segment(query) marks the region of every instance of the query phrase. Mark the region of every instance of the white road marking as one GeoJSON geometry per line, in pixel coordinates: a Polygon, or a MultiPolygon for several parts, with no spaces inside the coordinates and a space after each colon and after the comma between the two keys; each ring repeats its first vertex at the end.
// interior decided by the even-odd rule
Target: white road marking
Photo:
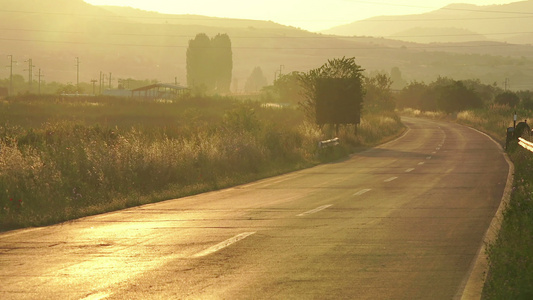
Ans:
{"type": "Polygon", "coordinates": [[[111,295],[108,293],[95,293],[97,294],[93,294],[81,299],[82,300],[101,300],[109,297],[111,295]]]}
{"type": "Polygon", "coordinates": [[[424,162],[419,162],[418,165],[424,165],[426,163],[424,162]]]}
{"type": "Polygon", "coordinates": [[[436,150],[440,150],[442,148],[438,147],[437,146],[436,150]]]}
{"type": "Polygon", "coordinates": [[[300,217],[316,213],[317,212],[324,210],[332,206],[331,204],[329,205],[327,205],[321,206],[312,210],[299,214],[296,216],[300,217]]]}
{"type": "Polygon", "coordinates": [[[372,190],[370,189],[365,189],[361,190],[353,194],[353,196],[360,196],[372,190]]]}
{"type": "Polygon", "coordinates": [[[231,238],[213,246],[209,248],[194,255],[193,257],[201,257],[206,256],[213,253],[225,248],[231,245],[252,235],[256,233],[257,232],[246,232],[235,236],[231,238]]]}
{"type": "Polygon", "coordinates": [[[427,160],[431,160],[432,158],[432,156],[430,156],[426,157],[427,160]]]}
{"type": "Polygon", "coordinates": [[[407,173],[411,172],[415,170],[415,168],[410,168],[404,171],[407,173]]]}
{"type": "Polygon", "coordinates": [[[397,177],[393,177],[389,178],[383,181],[386,182],[390,182],[395,180],[399,178],[397,177]]]}

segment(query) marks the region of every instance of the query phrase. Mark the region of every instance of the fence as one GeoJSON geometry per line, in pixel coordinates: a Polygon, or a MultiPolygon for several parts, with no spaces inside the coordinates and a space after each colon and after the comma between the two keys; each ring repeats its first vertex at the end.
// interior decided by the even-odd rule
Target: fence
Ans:
{"type": "Polygon", "coordinates": [[[526,140],[520,137],[519,140],[519,145],[528,150],[532,152],[533,152],[533,143],[526,140]]]}
{"type": "Polygon", "coordinates": [[[333,139],[322,141],[321,140],[318,144],[319,149],[326,148],[326,147],[335,146],[339,145],[340,141],[339,138],[333,138],[333,139]]]}

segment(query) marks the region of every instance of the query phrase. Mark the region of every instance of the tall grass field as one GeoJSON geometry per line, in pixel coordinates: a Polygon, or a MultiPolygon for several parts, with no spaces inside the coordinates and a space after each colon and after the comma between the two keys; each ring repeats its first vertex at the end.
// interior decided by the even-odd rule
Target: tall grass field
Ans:
{"type": "Polygon", "coordinates": [[[149,101],[104,97],[21,96],[0,101],[0,231],[24,227],[47,225],[90,215],[226,187],[307,167],[344,156],[358,148],[371,146],[398,135],[404,129],[399,117],[392,113],[364,114],[357,136],[353,134],[355,128],[346,128],[340,131],[341,147],[319,151],[317,147],[318,141],[332,137],[327,130],[320,129],[306,121],[304,115],[296,108],[268,108],[257,102],[241,101],[225,97],[188,97],[170,102],[149,101]]]}

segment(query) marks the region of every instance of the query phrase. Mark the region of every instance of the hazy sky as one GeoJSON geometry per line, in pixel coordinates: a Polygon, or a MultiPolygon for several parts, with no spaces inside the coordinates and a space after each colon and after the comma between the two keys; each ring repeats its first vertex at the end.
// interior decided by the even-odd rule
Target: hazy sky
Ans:
{"type": "Polygon", "coordinates": [[[466,3],[480,5],[502,4],[521,1],[519,0],[380,0],[368,0],[364,1],[352,0],[274,0],[264,1],[242,0],[191,0],[187,1],[165,0],[84,0],[85,2],[97,5],[113,5],[126,6],[172,14],[193,14],[218,17],[264,20],[269,20],[286,25],[298,27],[309,30],[315,30],[326,29],[338,25],[350,23],[354,21],[380,15],[413,14],[426,12],[438,9],[452,3],[466,3]]]}

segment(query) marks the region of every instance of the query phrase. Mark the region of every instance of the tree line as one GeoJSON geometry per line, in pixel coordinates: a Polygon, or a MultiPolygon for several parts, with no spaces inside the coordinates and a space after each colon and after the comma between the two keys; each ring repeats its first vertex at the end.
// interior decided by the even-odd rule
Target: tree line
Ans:
{"type": "MultiPolygon", "coordinates": [[[[411,108],[423,111],[441,111],[447,113],[454,113],[464,110],[486,107],[493,104],[515,107],[519,106],[533,111],[533,93],[529,91],[519,91],[515,92],[502,89],[495,84],[483,84],[478,79],[458,80],[446,77],[439,77],[432,82],[428,83],[416,81],[407,84],[399,90],[392,89],[395,83],[389,74],[382,72],[371,74],[362,76],[362,82],[364,110],[369,111],[391,111],[397,109],[411,108]]],[[[263,89],[265,100],[270,101],[303,105],[304,109],[309,109],[306,93],[305,83],[301,83],[302,72],[293,72],[284,75],[275,80],[274,84],[263,89]]]]}

